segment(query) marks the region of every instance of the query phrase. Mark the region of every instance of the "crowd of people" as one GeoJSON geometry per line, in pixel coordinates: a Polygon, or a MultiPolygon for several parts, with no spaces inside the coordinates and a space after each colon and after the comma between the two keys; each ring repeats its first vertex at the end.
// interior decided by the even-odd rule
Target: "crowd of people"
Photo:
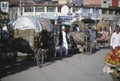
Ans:
{"type": "MultiPolygon", "coordinates": [[[[111,33],[109,29],[109,31],[106,30],[106,26],[105,28],[104,26],[100,33],[101,34],[100,37],[97,38],[97,37],[93,40],[95,40],[99,42],[100,40],[102,43],[107,41],[109,43],[108,47],[109,45],[113,50],[116,46],[120,46],[120,27],[117,23],[113,28],[115,30],[111,30],[115,32],[111,33]]],[[[69,54],[68,53],[68,47],[67,38],[68,40],[66,33],[64,32],[65,30],[65,26],[62,26],[62,30],[59,36],[60,44],[59,43],[60,47],[60,55],[62,55],[63,48],[64,50],[65,48],[65,55],[69,54]]],[[[73,29],[76,33],[76,31],[80,31],[81,30],[77,28],[79,28],[77,24],[74,28],[73,26],[73,29]]]]}

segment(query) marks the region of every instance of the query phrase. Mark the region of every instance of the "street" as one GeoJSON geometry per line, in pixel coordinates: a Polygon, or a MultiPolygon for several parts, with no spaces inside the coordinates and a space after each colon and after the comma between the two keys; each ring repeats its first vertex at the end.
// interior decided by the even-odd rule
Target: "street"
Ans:
{"type": "Polygon", "coordinates": [[[120,30],[120,0],[0,0],[0,81],[120,81],[120,34],[119,36],[120,30]],[[64,51],[60,48],[62,47],[65,48],[64,51]]]}
{"type": "Polygon", "coordinates": [[[45,64],[42,68],[38,68],[33,61],[31,62],[24,63],[21,65],[17,64],[19,65],[17,66],[12,69],[13,73],[1,79],[1,81],[113,81],[111,76],[108,74],[103,72],[103,68],[105,64],[104,63],[104,58],[107,52],[108,53],[110,50],[106,48],[104,49],[102,49],[91,55],[83,54],[82,53],[74,55],[70,57],[63,58],[54,62],[50,63],[51,62],[45,63],[45,64]]]}

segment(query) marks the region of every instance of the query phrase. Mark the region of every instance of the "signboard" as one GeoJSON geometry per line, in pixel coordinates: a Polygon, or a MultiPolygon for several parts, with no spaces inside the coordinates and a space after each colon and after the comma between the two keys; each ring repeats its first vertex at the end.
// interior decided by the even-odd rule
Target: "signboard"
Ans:
{"type": "Polygon", "coordinates": [[[7,13],[9,12],[9,2],[1,2],[0,6],[1,4],[1,11],[7,13]]]}
{"type": "Polygon", "coordinates": [[[52,19],[56,19],[56,15],[55,17],[56,13],[41,13],[40,18],[45,18],[52,19]]]}
{"type": "Polygon", "coordinates": [[[73,6],[82,6],[83,2],[83,0],[73,0],[73,6]]]}
{"type": "Polygon", "coordinates": [[[66,21],[68,21],[72,20],[72,17],[70,16],[58,16],[57,23],[60,24],[65,24],[66,21]]]}
{"type": "Polygon", "coordinates": [[[64,15],[67,15],[69,11],[69,7],[67,5],[63,5],[61,9],[61,13],[64,15]]]}
{"type": "Polygon", "coordinates": [[[63,20],[72,20],[72,17],[70,16],[59,16],[58,19],[63,20]]]}

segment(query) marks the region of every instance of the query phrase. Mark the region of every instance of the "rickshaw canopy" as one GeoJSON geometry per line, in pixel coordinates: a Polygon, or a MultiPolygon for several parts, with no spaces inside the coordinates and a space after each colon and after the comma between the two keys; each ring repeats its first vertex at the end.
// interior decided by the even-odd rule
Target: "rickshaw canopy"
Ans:
{"type": "Polygon", "coordinates": [[[43,30],[45,30],[49,31],[49,32],[53,30],[53,26],[49,19],[43,18],[42,18],[38,19],[38,20],[41,25],[43,30]]]}
{"type": "Polygon", "coordinates": [[[110,31],[110,27],[108,22],[104,21],[100,21],[97,25],[96,30],[98,31],[102,31],[103,27],[104,29],[105,27],[106,31],[110,31]]]}
{"type": "Polygon", "coordinates": [[[75,21],[71,24],[70,31],[75,31],[72,29],[76,26],[74,25],[78,25],[79,28],[81,32],[85,32],[84,31],[86,28],[86,26],[84,22],[79,20],[78,20],[76,21],[75,21]]]}
{"type": "Polygon", "coordinates": [[[32,17],[24,16],[22,16],[18,18],[13,22],[13,28],[15,29],[22,30],[31,29],[35,29],[35,32],[41,32],[42,30],[42,28],[40,22],[36,19],[32,17]]]}
{"type": "Polygon", "coordinates": [[[91,19],[84,19],[80,20],[83,21],[85,23],[95,23],[95,20],[91,19]]]}

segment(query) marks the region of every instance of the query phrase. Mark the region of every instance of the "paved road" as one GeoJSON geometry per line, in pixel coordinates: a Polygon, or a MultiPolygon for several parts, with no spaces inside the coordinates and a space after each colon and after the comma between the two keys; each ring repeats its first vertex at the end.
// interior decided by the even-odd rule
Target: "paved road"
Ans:
{"type": "Polygon", "coordinates": [[[104,63],[104,58],[106,54],[106,53],[110,51],[109,49],[101,49],[101,50],[94,54],[90,55],[81,54],[77,54],[71,57],[60,59],[62,60],[57,60],[53,63],[47,63],[45,67],[39,68],[35,65],[33,63],[29,63],[28,65],[24,63],[22,67],[22,64],[19,68],[17,67],[13,69],[16,69],[13,74],[10,75],[3,78],[2,77],[2,81],[112,81],[112,80],[111,76],[103,72],[102,70],[105,64],[104,63]]]}

